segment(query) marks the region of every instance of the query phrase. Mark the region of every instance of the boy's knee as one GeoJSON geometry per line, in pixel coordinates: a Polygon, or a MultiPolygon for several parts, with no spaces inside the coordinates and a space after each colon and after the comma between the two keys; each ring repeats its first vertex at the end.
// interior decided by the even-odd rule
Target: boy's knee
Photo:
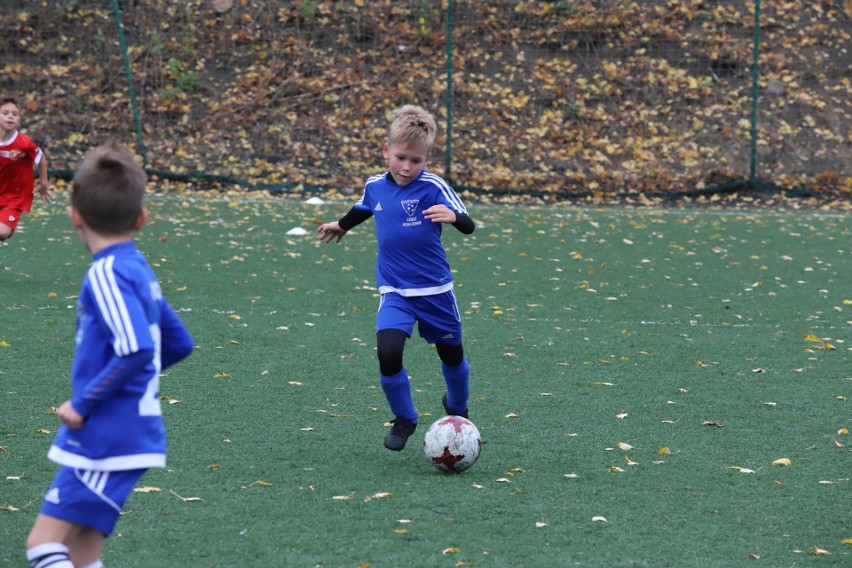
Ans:
{"type": "Polygon", "coordinates": [[[450,367],[456,367],[464,362],[464,350],[461,344],[451,346],[438,343],[436,346],[441,361],[446,365],[450,367]]]}
{"type": "Polygon", "coordinates": [[[379,361],[380,369],[381,374],[387,376],[395,375],[401,371],[403,366],[403,356],[405,344],[408,336],[405,332],[396,329],[380,330],[377,335],[377,357],[379,361]]]}

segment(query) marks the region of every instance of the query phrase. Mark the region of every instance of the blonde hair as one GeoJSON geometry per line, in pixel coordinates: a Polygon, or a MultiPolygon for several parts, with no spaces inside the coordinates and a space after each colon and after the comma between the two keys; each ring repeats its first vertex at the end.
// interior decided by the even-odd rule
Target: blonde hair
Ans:
{"type": "Polygon", "coordinates": [[[399,144],[421,143],[426,146],[427,151],[431,151],[435,143],[437,129],[436,122],[432,114],[420,106],[408,104],[394,110],[392,114],[393,120],[389,128],[388,143],[392,145],[399,144]]]}

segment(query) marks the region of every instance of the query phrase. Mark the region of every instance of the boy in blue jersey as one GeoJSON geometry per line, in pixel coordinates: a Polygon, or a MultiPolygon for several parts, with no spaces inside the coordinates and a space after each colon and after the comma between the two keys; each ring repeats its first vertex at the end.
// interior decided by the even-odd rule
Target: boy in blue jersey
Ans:
{"type": "Polygon", "coordinates": [[[82,283],[77,304],[75,353],[72,368],[72,397],[58,408],[57,414],[62,423],[47,456],[61,467],[48,492],[27,541],[27,557],[32,568],[102,568],[100,556],[106,538],[113,530],[124,503],[132,489],[147,469],[165,467],[166,437],[158,394],[160,371],[190,355],[194,340],[163,296],[158,281],[131,236],[145,224],[147,215],[142,203],[147,177],[127,149],[111,143],[89,152],[74,175],[68,215],[83,244],[93,256],[93,262],[82,283]]]}
{"type": "Polygon", "coordinates": [[[319,226],[320,239],[328,243],[341,240],[347,231],[371,217],[375,217],[378,242],[376,277],[381,298],[377,316],[376,335],[381,385],[394,417],[391,430],[384,439],[385,448],[400,452],[417,427],[418,414],[413,402],[408,376],[403,365],[403,350],[416,322],[421,337],[437,348],[447,389],[442,401],[446,414],[468,417],[469,369],[462,346],[461,319],[453,290],[453,277],[441,242],[442,224],[450,224],[464,234],[471,234],[476,226],[455,191],[441,178],[425,169],[436,138],[436,124],[432,114],[417,105],[406,105],[396,110],[383,151],[389,171],[367,179],[362,197],[342,219],[319,226]]]}

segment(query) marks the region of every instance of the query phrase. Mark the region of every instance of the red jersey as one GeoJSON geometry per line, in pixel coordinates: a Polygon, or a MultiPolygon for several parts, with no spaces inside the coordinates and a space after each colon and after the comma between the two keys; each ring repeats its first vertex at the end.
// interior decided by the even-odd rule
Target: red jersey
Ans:
{"type": "Polygon", "coordinates": [[[34,165],[38,165],[42,158],[42,152],[29,137],[16,131],[9,140],[0,141],[0,207],[14,208],[23,211],[30,211],[33,200],[34,182],[34,165]]]}

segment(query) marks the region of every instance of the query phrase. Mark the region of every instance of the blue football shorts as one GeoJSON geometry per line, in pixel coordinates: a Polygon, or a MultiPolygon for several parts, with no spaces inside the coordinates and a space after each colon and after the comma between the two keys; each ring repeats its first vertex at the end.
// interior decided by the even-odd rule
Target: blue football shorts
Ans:
{"type": "Polygon", "coordinates": [[[430,344],[459,345],[462,341],[461,319],[453,289],[440,294],[425,296],[404,297],[394,292],[382,294],[376,318],[376,332],[388,329],[398,329],[403,331],[410,337],[416,322],[420,336],[430,344]]]}
{"type": "Polygon", "coordinates": [[[63,466],[59,471],[45,497],[41,509],[42,514],[98,530],[107,536],[111,534],[117,522],[123,506],[135,485],[146,471],[145,469],[110,472],[86,470],[63,466]]]}

